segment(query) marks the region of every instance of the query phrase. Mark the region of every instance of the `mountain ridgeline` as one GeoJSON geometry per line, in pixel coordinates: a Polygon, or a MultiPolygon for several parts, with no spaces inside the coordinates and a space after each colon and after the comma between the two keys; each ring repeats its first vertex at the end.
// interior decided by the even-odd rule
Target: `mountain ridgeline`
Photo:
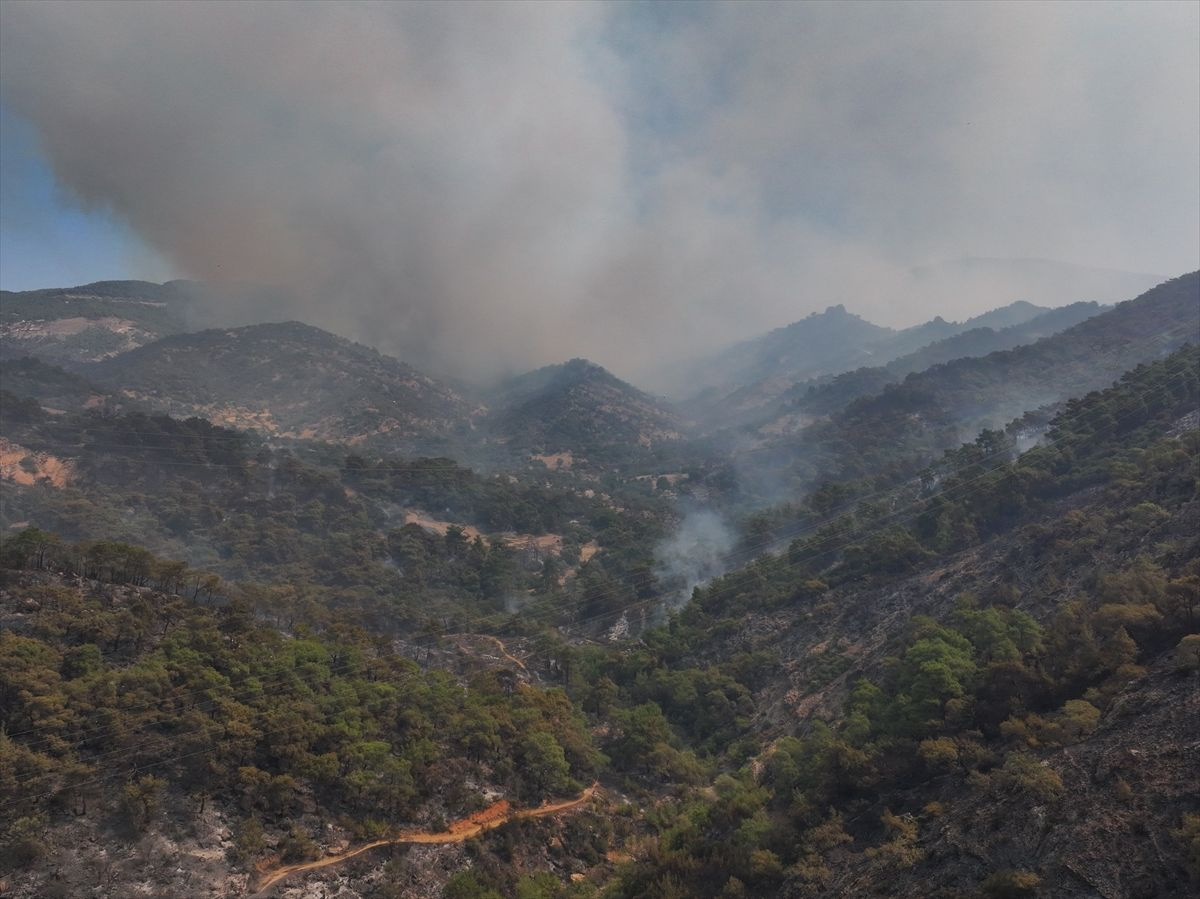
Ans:
{"type": "Polygon", "coordinates": [[[440,440],[468,428],[480,410],[451,388],[384,354],[307,325],[292,322],[227,329],[215,329],[172,336],[113,358],[79,369],[88,377],[154,409],[180,416],[198,415],[225,425],[259,430],[265,434],[298,439],[340,442],[356,445],[386,439],[401,447],[423,439],[440,440]]]}
{"type": "Polygon", "coordinates": [[[686,407],[710,424],[766,405],[798,382],[834,375],[865,365],[880,365],[966,331],[1011,327],[1025,323],[1049,310],[1020,301],[961,323],[948,322],[940,318],[899,331],[874,325],[838,305],[752,340],[743,342],[709,359],[700,360],[685,368],[677,390],[691,397],[686,407]]]}
{"type": "Polygon", "coordinates": [[[1200,336],[1200,272],[1172,280],[1056,334],[1014,349],[952,360],[909,375],[877,392],[851,400],[826,416],[807,414],[801,399],[795,408],[784,408],[775,419],[754,428],[740,443],[743,462],[737,463],[749,490],[793,496],[823,480],[885,479],[911,475],[931,456],[954,447],[985,428],[1002,428],[1029,412],[1028,421],[1012,426],[1035,434],[1046,418],[1037,411],[1107,385],[1136,364],[1162,357],[1200,336]]]}
{"type": "Polygon", "coordinates": [[[187,330],[188,311],[194,297],[194,284],[175,280],[162,285],[139,281],[95,282],[71,288],[0,293],[0,359],[36,354],[52,362],[69,363],[94,361],[116,355],[168,335],[187,330]]]}
{"type": "Polygon", "coordinates": [[[814,414],[826,414],[844,406],[854,399],[875,393],[913,373],[961,358],[978,357],[1032,343],[1055,334],[1098,314],[1103,310],[1097,303],[1075,303],[1064,307],[1043,312],[1016,324],[1000,326],[1008,317],[991,317],[997,325],[979,325],[979,321],[990,316],[982,316],[973,320],[977,324],[969,329],[929,344],[880,366],[856,369],[819,382],[797,384],[781,397],[782,402],[790,408],[814,414]]]}
{"type": "Polygon", "coordinates": [[[492,430],[504,440],[549,453],[585,449],[612,451],[621,447],[652,447],[660,443],[680,440],[682,426],[675,413],[659,401],[617,378],[600,366],[582,359],[574,359],[560,365],[549,366],[513,379],[501,385],[490,400],[497,411],[491,421],[492,430]]]}

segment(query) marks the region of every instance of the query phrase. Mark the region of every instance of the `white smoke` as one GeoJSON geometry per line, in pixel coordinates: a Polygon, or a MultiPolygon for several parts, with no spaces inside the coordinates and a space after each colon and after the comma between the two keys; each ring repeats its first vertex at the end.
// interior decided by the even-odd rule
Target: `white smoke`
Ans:
{"type": "Polygon", "coordinates": [[[30,122],[59,181],[83,204],[108,210],[172,263],[181,277],[282,287],[226,313],[247,320],[300,318],[443,373],[484,375],[587,355],[627,376],[840,302],[883,324],[913,323],[939,313],[956,318],[1016,299],[1023,282],[973,267],[994,289],[949,290],[911,268],[966,256],[1047,257],[1168,275],[1196,267],[1200,184],[1200,58],[1195,43],[1198,4],[803,3],[799,4],[387,3],[65,3],[0,2],[0,86],[6,107],[30,122]]]}
{"type": "Polygon", "coordinates": [[[735,544],[735,535],[718,514],[708,509],[689,509],[673,535],[660,543],[655,549],[655,573],[671,606],[680,606],[691,597],[693,590],[725,572],[728,566],[728,556],[735,544]]]}

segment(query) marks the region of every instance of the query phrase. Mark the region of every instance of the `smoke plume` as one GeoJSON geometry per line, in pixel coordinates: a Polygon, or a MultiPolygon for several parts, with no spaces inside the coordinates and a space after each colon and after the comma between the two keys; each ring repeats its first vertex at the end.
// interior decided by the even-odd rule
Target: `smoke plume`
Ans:
{"type": "MultiPolygon", "coordinates": [[[[303,319],[442,372],[482,376],[585,355],[631,376],[653,370],[664,359],[723,343],[838,302],[886,324],[907,324],[939,313],[958,318],[1022,296],[995,271],[964,295],[959,285],[936,289],[912,268],[959,257],[1049,257],[1169,275],[1196,266],[1200,85],[1196,4],[973,4],[203,3],[10,2],[0,8],[0,83],[5,104],[33,125],[56,175],[81,203],[112,211],[185,277],[281,287],[216,313],[223,320],[303,319]]],[[[1119,297],[1068,295],[1061,302],[1119,297]]]]}
{"type": "Polygon", "coordinates": [[[680,525],[672,535],[657,546],[655,552],[655,574],[672,604],[681,605],[690,598],[694,589],[728,570],[728,556],[735,543],[734,534],[717,513],[703,508],[686,509],[680,525]]]}

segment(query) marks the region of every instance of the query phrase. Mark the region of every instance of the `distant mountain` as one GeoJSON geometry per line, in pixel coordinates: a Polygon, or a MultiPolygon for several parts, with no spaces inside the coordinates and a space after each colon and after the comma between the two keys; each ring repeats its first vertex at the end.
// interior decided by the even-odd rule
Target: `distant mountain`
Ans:
{"type": "Polygon", "coordinates": [[[914,373],[872,395],[859,397],[832,415],[792,434],[778,427],[760,429],[761,445],[752,449],[764,483],[779,483],[780,471],[787,471],[789,483],[804,484],[825,477],[854,478],[879,476],[886,470],[905,471],[976,435],[983,428],[999,428],[1028,412],[1103,388],[1127,370],[1162,357],[1184,345],[1200,340],[1200,271],[1167,281],[1142,295],[1040,341],[979,357],[961,358],[914,373]]]}
{"type": "Polygon", "coordinates": [[[781,382],[785,387],[796,381],[863,363],[872,358],[873,348],[895,334],[894,330],[875,325],[849,312],[841,305],[837,305],[756,338],[739,343],[711,357],[694,362],[680,372],[676,389],[694,394],[699,391],[716,392],[723,397],[750,385],[781,382]]]}
{"type": "Polygon", "coordinates": [[[959,419],[961,424],[1001,424],[1024,411],[1107,386],[1117,376],[1138,364],[1162,357],[1186,343],[1200,339],[1200,271],[1169,280],[1135,298],[1040,341],[980,357],[960,358],[909,376],[904,382],[875,397],[864,399],[862,409],[886,406],[890,401],[921,396],[936,396],[939,406],[959,419]]]}
{"type": "Polygon", "coordinates": [[[140,281],[105,281],[80,286],[16,292],[0,291],[0,359],[34,355],[49,361],[69,364],[98,361],[187,329],[187,312],[196,295],[196,285],[181,280],[162,284],[140,281]]]}
{"type": "Polygon", "coordinates": [[[932,344],[972,330],[985,329],[995,330],[1019,326],[1051,311],[1048,307],[1038,306],[1025,301],[1017,301],[959,322],[948,321],[939,316],[927,322],[897,331],[882,344],[874,354],[880,363],[906,355],[932,344]]]}
{"type": "Polygon", "coordinates": [[[449,388],[400,361],[314,327],[293,321],[174,335],[82,369],[89,377],[151,408],[178,416],[199,416],[228,427],[249,428],[271,435],[338,442],[404,446],[469,430],[472,420],[483,411],[449,388]]]}
{"type": "MultiPolygon", "coordinates": [[[[835,411],[858,397],[872,394],[912,373],[960,358],[977,357],[1031,343],[1060,332],[1101,312],[1103,308],[1097,303],[1076,303],[1061,308],[1042,312],[1028,321],[999,329],[978,326],[927,345],[918,350],[893,360],[886,365],[859,369],[841,374],[823,383],[798,384],[784,395],[781,414],[797,411],[820,415],[835,411]]],[[[1002,322],[1013,318],[1003,314],[1006,310],[997,310],[966,322],[970,324],[983,320],[1002,322]]],[[[1035,310],[1041,308],[1026,304],[1015,304],[1035,310]]]]}
{"type": "Polygon", "coordinates": [[[956,322],[939,317],[901,331],[878,326],[837,306],[713,354],[676,365],[660,376],[657,388],[682,402],[685,414],[709,427],[721,422],[728,424],[769,403],[795,383],[847,372],[863,366],[880,366],[934,342],[978,327],[999,330],[1021,324],[1053,308],[1076,302],[1114,303],[1142,293],[1165,280],[1159,275],[1088,267],[1041,259],[965,258],[903,271],[874,298],[864,298],[864,309],[899,304],[907,308],[952,310],[976,317],[956,322]]]}
{"type": "Polygon", "coordinates": [[[926,346],[972,329],[1002,327],[1021,324],[1049,311],[1022,300],[962,322],[951,322],[939,317],[907,329],[895,330],[872,324],[838,305],[752,340],[740,343],[716,357],[694,364],[687,380],[694,395],[682,406],[686,414],[707,427],[737,424],[777,399],[798,383],[853,370],[866,365],[879,366],[926,346]]]}
{"type": "Polygon", "coordinates": [[[574,359],[565,363],[546,367],[515,378],[502,385],[490,400],[493,411],[489,421],[489,431],[499,440],[541,452],[570,451],[587,454],[615,448],[647,448],[681,438],[681,425],[674,413],[659,401],[617,378],[602,367],[583,359],[574,359]]]}
{"type": "MultiPolygon", "coordinates": [[[[968,319],[963,324],[963,330],[982,328],[999,330],[1020,325],[1040,317],[1051,311],[1048,307],[1040,306],[1026,301],[1020,300],[968,319]]],[[[1092,307],[1098,307],[1098,303],[1092,303],[1092,307]]]]}

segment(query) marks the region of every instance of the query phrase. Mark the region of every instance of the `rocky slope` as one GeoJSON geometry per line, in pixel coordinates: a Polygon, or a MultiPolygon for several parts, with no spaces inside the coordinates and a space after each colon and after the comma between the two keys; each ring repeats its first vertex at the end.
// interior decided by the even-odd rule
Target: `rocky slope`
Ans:
{"type": "Polygon", "coordinates": [[[712,428],[733,425],[780,398],[799,382],[836,375],[865,366],[879,366],[966,332],[1019,326],[1050,311],[1021,300],[962,322],[949,322],[940,317],[900,331],[877,326],[837,305],[758,338],[738,344],[717,356],[693,363],[683,372],[678,390],[691,398],[683,405],[688,415],[712,428]]]}
{"type": "Polygon", "coordinates": [[[494,410],[488,428],[499,440],[540,453],[572,452],[585,456],[623,448],[646,449],[681,439],[681,425],[675,414],[660,402],[617,378],[600,366],[582,359],[574,359],[562,364],[546,367],[511,380],[502,386],[491,401],[494,410]]]}
{"type": "Polygon", "coordinates": [[[879,392],[889,384],[902,380],[906,375],[962,358],[979,357],[1029,344],[1061,332],[1103,311],[1097,303],[1076,303],[1061,308],[1042,312],[1029,320],[1003,327],[1006,316],[998,315],[1006,310],[997,310],[996,326],[977,324],[982,319],[992,320],[992,313],[971,321],[977,323],[970,329],[930,343],[915,351],[899,357],[882,366],[863,368],[841,374],[828,381],[798,384],[782,396],[779,411],[764,427],[771,428],[779,418],[800,412],[812,415],[828,414],[841,408],[856,398],[879,392]]]}
{"type": "Polygon", "coordinates": [[[35,355],[52,362],[69,363],[94,362],[138,347],[162,337],[185,330],[188,309],[194,297],[195,285],[179,281],[157,284],[139,281],[108,281],[73,287],[16,292],[0,291],[0,358],[35,355]]]}
{"type": "Polygon", "coordinates": [[[401,446],[445,438],[469,430],[481,410],[452,389],[400,361],[311,326],[290,322],[176,335],[85,368],[86,375],[127,397],[174,416],[199,416],[225,426],[252,429],[269,435],[353,444],[401,446]]]}

